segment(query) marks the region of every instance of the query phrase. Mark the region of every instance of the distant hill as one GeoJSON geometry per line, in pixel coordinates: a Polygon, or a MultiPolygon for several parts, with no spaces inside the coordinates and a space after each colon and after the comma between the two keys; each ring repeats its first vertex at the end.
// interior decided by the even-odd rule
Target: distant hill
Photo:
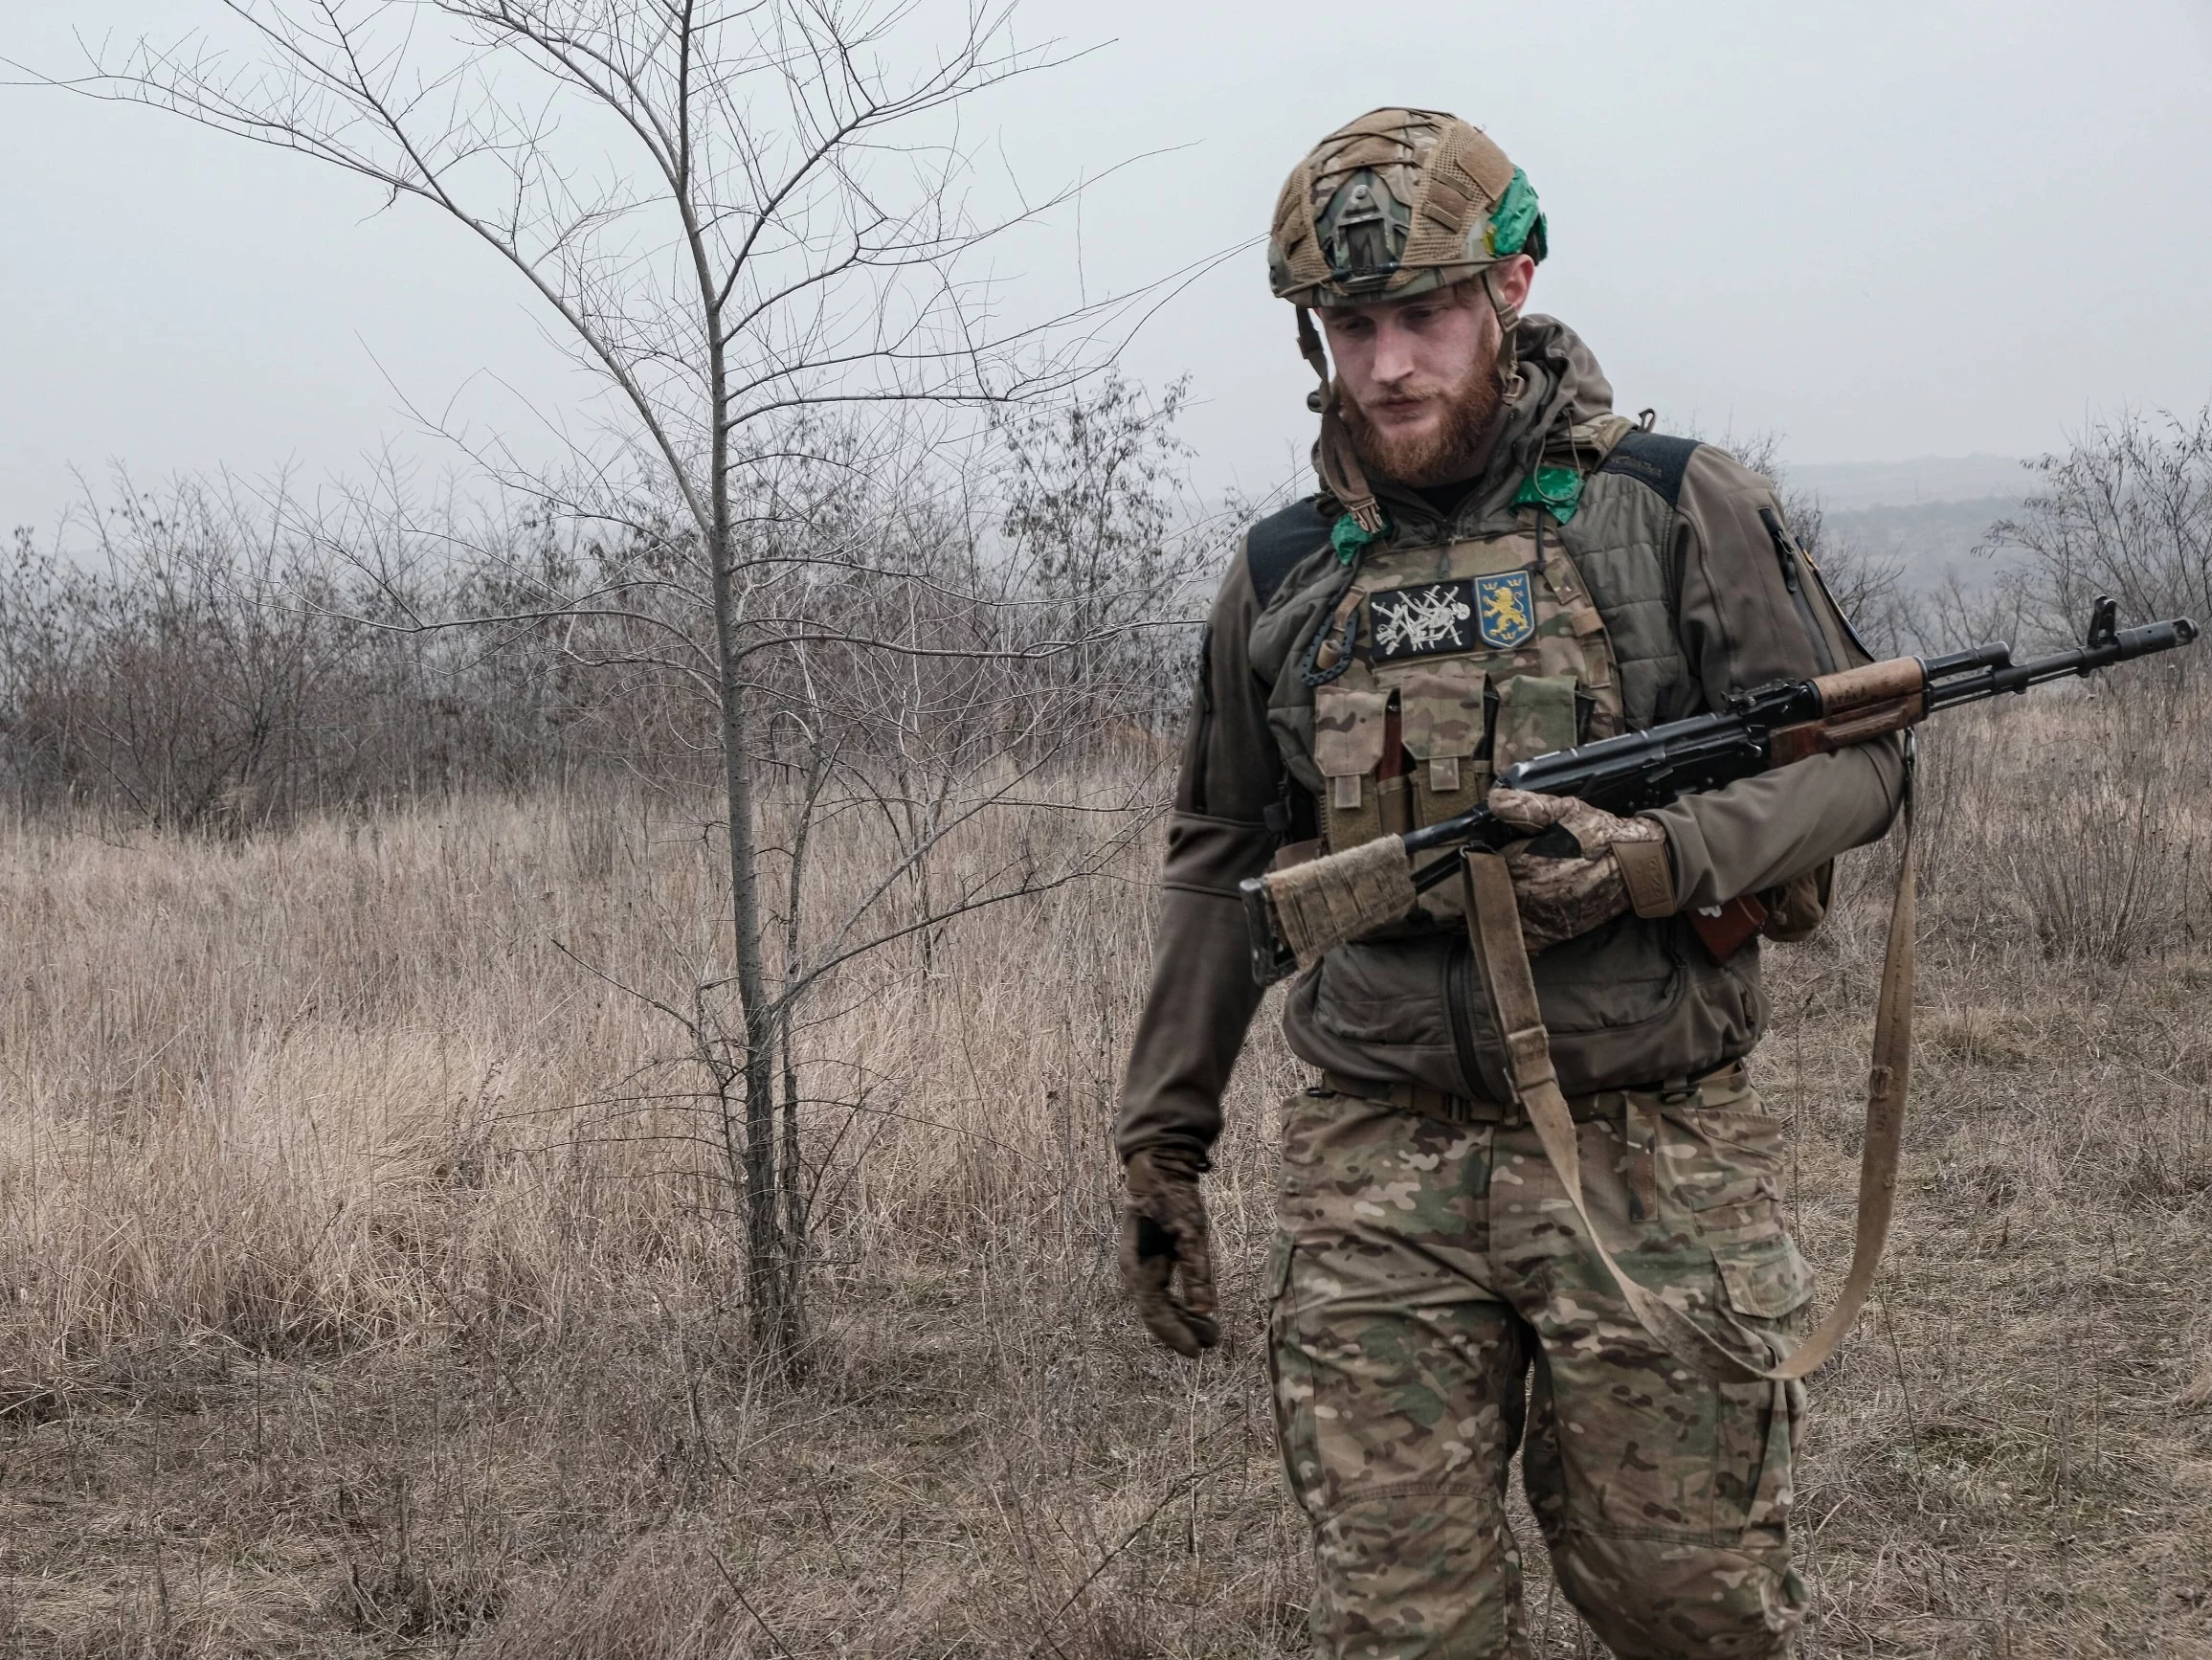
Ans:
{"type": "Polygon", "coordinates": [[[1971,556],[1995,522],[2017,514],[2033,480],[2017,459],[1986,455],[1952,458],[1926,458],[1891,462],[1810,463],[1788,468],[1787,483],[1817,495],[1823,507],[1824,532],[1872,552],[1894,556],[1904,564],[1907,585],[1917,588],[1938,583],[1954,569],[1971,586],[1978,586],[2009,562],[2002,556],[1987,560],[1971,556]]]}
{"type": "Polygon", "coordinates": [[[1928,503],[1955,503],[1996,498],[2017,501],[2026,493],[2031,479],[2019,459],[1990,455],[1949,458],[1930,457],[1899,461],[1791,464],[1788,468],[1791,482],[1817,492],[1830,510],[1911,505],[1928,503]]]}
{"type": "Polygon", "coordinates": [[[2003,566],[2003,556],[1989,561],[1971,556],[1975,547],[1984,541],[1991,524],[2017,513],[2022,501],[2018,496],[1989,496],[1961,501],[1929,501],[1916,504],[1843,508],[1825,507],[1823,531],[1869,551],[1892,555],[1903,561],[1908,582],[1916,587],[1938,581],[1955,566],[1970,582],[2003,566]]]}

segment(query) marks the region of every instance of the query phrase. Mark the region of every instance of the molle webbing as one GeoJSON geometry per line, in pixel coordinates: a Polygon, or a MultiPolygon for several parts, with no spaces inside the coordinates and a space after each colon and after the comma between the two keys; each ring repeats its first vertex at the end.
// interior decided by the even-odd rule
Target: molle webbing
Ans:
{"type": "MultiPolygon", "coordinates": [[[[1309,702],[1312,721],[1306,757],[1323,780],[1324,835],[1332,852],[1455,817],[1479,804],[1494,775],[1507,765],[1620,730],[1621,705],[1601,615],[1558,535],[1544,536],[1540,515],[1531,514],[1512,531],[1441,544],[1385,542],[1364,552],[1309,640],[1296,688],[1277,688],[1309,702]]],[[[1428,909],[1449,915],[1455,896],[1441,892],[1428,909]]]]}

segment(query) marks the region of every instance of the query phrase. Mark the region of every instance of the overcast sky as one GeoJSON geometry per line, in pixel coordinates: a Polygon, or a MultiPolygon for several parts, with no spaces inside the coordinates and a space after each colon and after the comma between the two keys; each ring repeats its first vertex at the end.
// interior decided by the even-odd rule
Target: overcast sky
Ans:
{"type": "MultiPolygon", "coordinates": [[[[1144,280],[1263,232],[1281,179],[1316,137],[1366,107],[1396,101],[1448,109],[1486,126],[1532,178],[1551,216],[1553,251],[1531,304],[1572,322],[1606,364],[1623,410],[1654,405],[1675,428],[1781,430],[1789,457],[1821,462],[2044,450],[2116,405],[2196,409],[2212,396],[2212,0],[1927,0],[1810,7],[1694,0],[1507,6],[1454,0],[1368,6],[1030,0],[1017,13],[1024,37],[1104,44],[1082,61],[996,96],[977,116],[1033,185],[1098,173],[1135,152],[1185,146],[1100,183],[1006,278],[1048,294],[1092,292],[1144,280]]],[[[72,493],[71,471],[125,463],[144,479],[224,465],[258,476],[290,462],[313,480],[346,474],[383,446],[437,458],[405,409],[459,403],[477,422],[526,424],[525,407],[571,408],[585,388],[546,339],[520,281],[425,209],[381,212],[372,192],[333,173],[149,113],[0,86],[1,266],[0,524],[49,524],[72,493]]],[[[1190,285],[1133,342],[1127,363],[1151,384],[1188,373],[1197,401],[1185,422],[1201,485],[1266,489],[1301,461],[1311,433],[1288,309],[1268,296],[1257,247],[1190,285]]],[[[72,30],[174,34],[217,11],[212,0],[5,0],[0,56],[68,70],[72,30]]]]}

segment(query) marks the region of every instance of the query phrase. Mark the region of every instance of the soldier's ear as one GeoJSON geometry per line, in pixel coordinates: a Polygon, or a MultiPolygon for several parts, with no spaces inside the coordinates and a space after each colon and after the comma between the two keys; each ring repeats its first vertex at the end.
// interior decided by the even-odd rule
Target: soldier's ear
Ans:
{"type": "Polygon", "coordinates": [[[1536,268],[1534,260],[1525,254],[1516,254],[1499,261],[1491,269],[1491,281],[1498,300],[1516,312],[1525,309],[1525,303],[1531,289],[1536,268]]]}

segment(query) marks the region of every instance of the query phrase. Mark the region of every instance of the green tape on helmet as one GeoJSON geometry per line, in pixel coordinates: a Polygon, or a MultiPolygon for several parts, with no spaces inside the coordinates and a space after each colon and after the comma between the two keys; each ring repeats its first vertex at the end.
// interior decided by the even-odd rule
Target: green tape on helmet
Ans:
{"type": "Polygon", "coordinates": [[[1548,252],[1548,226],[1536,194],[1524,170],[1516,168],[1505,192],[1490,216],[1486,239],[1490,253],[1500,258],[1525,253],[1533,260],[1541,263],[1548,252]]]}

